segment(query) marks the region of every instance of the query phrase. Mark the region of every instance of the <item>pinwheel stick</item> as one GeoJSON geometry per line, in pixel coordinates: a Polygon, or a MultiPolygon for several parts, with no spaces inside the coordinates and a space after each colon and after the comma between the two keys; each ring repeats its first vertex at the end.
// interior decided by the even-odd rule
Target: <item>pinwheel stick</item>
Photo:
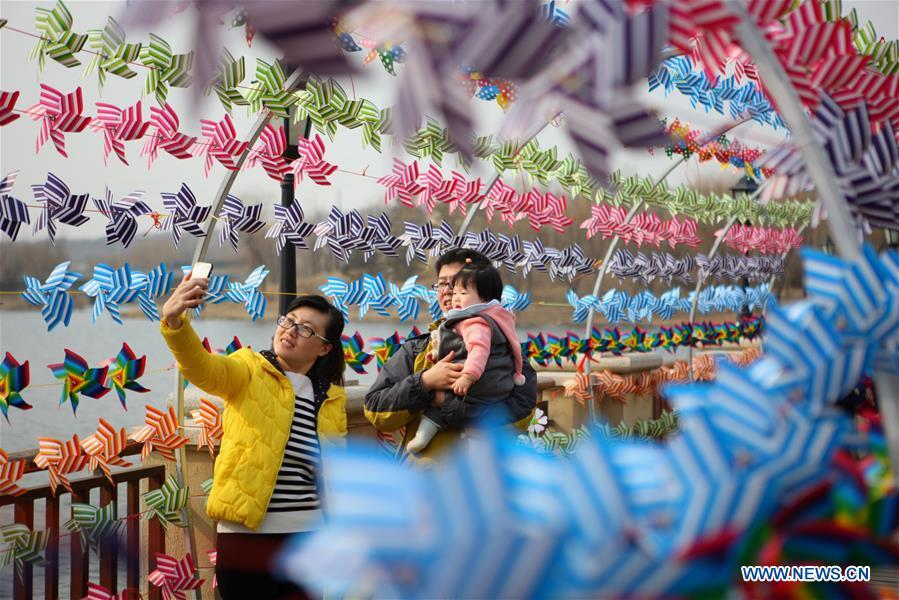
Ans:
{"type": "MultiPolygon", "coordinates": [[[[710,262],[714,258],[731,229],[739,218],[735,214],[729,220],[715,241],[708,256],[710,262]]],[[[700,273],[697,279],[693,294],[689,316],[689,320],[691,323],[695,322],[695,317],[698,304],[699,295],[705,282],[706,276],[700,273]]],[[[694,352],[694,347],[692,344],[688,346],[688,356],[689,382],[694,380],[693,362],[694,352]]],[[[754,191],[750,197],[752,199],[756,199],[770,180],[766,180],[754,191]]]]}
{"type": "MultiPolygon", "coordinates": [[[[191,262],[192,266],[204,260],[213,236],[213,231],[218,220],[215,216],[219,214],[238,174],[251,149],[272,117],[271,113],[264,111],[252,127],[246,148],[235,161],[236,168],[227,172],[220,185],[213,203],[206,236],[200,237],[191,262]]],[[[179,423],[184,421],[185,412],[184,403],[184,381],[182,372],[177,369],[175,380],[176,409],[179,423]]],[[[196,547],[195,533],[190,524],[190,513],[188,509],[184,531],[187,553],[196,559],[196,547]]],[[[307,81],[309,74],[298,69],[293,71],[285,84],[285,91],[291,92],[297,89],[307,81]]],[[[186,479],[185,473],[187,456],[186,449],[183,445],[176,453],[176,466],[179,485],[184,486],[186,479]]],[[[190,320],[190,311],[186,311],[184,319],[190,320]]],[[[195,593],[198,600],[200,599],[200,590],[196,589],[195,593]]]]}

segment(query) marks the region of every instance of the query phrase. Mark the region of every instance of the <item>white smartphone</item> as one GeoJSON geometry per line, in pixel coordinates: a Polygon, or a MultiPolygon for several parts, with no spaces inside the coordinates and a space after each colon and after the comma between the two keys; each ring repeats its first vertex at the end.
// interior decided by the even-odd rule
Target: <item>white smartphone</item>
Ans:
{"type": "Polygon", "coordinates": [[[202,262],[197,262],[193,267],[191,273],[190,279],[199,279],[203,278],[207,279],[211,276],[213,269],[212,263],[202,262]]]}

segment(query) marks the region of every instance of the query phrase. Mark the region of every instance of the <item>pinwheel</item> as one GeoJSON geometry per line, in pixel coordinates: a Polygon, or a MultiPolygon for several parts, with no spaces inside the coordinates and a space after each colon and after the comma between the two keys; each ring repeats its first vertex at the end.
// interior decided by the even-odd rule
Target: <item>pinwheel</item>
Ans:
{"type": "MultiPolygon", "coordinates": [[[[418,197],[418,206],[424,206],[429,213],[433,213],[435,207],[437,202],[450,204],[451,213],[456,206],[452,201],[457,195],[457,186],[462,179],[457,179],[454,174],[453,178],[448,180],[444,180],[441,170],[437,165],[431,164],[428,170],[424,177],[425,188],[418,197]]],[[[403,203],[408,205],[407,201],[403,199],[403,203]]]]}
{"type": "Polygon", "coordinates": [[[204,237],[206,234],[201,225],[208,218],[211,206],[202,207],[197,205],[196,199],[193,193],[187,185],[183,183],[179,192],[175,193],[162,192],[164,206],[168,214],[164,218],[162,224],[162,230],[172,230],[174,246],[178,247],[181,237],[182,229],[196,237],[204,237]]]}
{"type": "Polygon", "coordinates": [[[32,58],[37,58],[39,67],[43,68],[48,57],[69,68],[81,65],[75,55],[81,50],[88,39],[88,35],[79,35],[72,31],[73,17],[63,2],[58,1],[52,10],[40,8],[36,9],[35,25],[40,33],[39,40],[31,54],[32,58]]]}
{"type": "Polygon", "coordinates": [[[111,245],[117,241],[122,243],[123,247],[127,248],[131,243],[137,230],[136,217],[152,214],[152,210],[141,198],[145,192],[141,191],[136,191],[118,200],[114,200],[111,190],[107,186],[105,199],[94,198],[93,201],[99,211],[110,220],[106,227],[106,235],[107,245],[111,245]]]}
{"type": "Polygon", "coordinates": [[[188,443],[189,439],[178,434],[179,427],[174,408],[170,407],[167,412],[160,411],[154,407],[147,405],[147,413],[144,426],[131,434],[130,439],[144,444],[141,453],[141,460],[145,460],[153,450],[157,451],[167,460],[174,461],[174,451],[188,443]]]}
{"type": "Polygon", "coordinates": [[[152,166],[157,158],[160,149],[179,159],[187,159],[193,156],[190,150],[196,143],[196,136],[189,136],[178,131],[180,122],[175,110],[168,104],[164,104],[161,108],[155,107],[150,108],[151,115],[148,124],[157,131],[151,134],[147,134],[145,143],[140,154],[148,157],[148,167],[152,166]]]}
{"type": "Polygon", "coordinates": [[[179,87],[188,87],[191,82],[190,70],[193,58],[193,53],[179,54],[173,54],[171,46],[168,42],[156,35],[151,33],[149,43],[141,47],[140,54],[140,62],[150,69],[144,87],[144,95],[154,93],[159,105],[165,105],[168,92],[168,86],[179,87]]]}
{"type": "MultiPolygon", "coordinates": [[[[217,565],[217,549],[212,549],[207,551],[207,555],[211,564],[213,568],[217,565]]],[[[217,578],[214,574],[211,586],[214,590],[217,586],[217,578]]]]}
{"type": "Polygon", "coordinates": [[[137,60],[140,54],[141,43],[126,43],[126,35],[121,26],[111,17],[107,17],[107,24],[104,29],[89,30],[87,34],[89,44],[94,52],[94,56],[85,71],[84,76],[88,76],[93,70],[97,70],[100,91],[102,92],[108,74],[112,74],[125,79],[131,79],[138,74],[128,66],[137,60]]]}
{"type": "Polygon", "coordinates": [[[157,267],[146,273],[146,285],[138,295],[138,301],[142,310],[149,320],[159,321],[159,316],[154,299],[160,298],[168,295],[172,286],[174,273],[167,270],[165,264],[161,263],[157,267]]]}
{"type": "Polygon", "coordinates": [[[509,285],[505,285],[502,292],[501,302],[504,307],[515,312],[519,312],[528,308],[531,304],[531,294],[519,292],[514,286],[509,285]]]}
{"type": "Polygon", "coordinates": [[[77,408],[80,401],[80,394],[93,398],[98,399],[105,395],[110,389],[104,386],[109,367],[90,368],[85,360],[79,355],[69,349],[65,349],[65,361],[61,363],[48,365],[54,376],[63,382],[60,399],[60,407],[69,399],[73,410],[73,414],[77,414],[77,408]]]}
{"type": "Polygon", "coordinates": [[[88,595],[86,596],[86,600],[128,600],[129,592],[128,590],[124,590],[116,594],[110,591],[104,586],[92,582],[88,582],[88,595]]]}
{"type": "Polygon", "coordinates": [[[205,446],[208,450],[210,457],[214,459],[214,452],[215,444],[222,439],[223,435],[222,417],[221,412],[216,405],[206,398],[200,398],[200,409],[191,411],[191,415],[194,420],[201,428],[199,433],[197,447],[198,451],[205,446]]]}
{"type": "Polygon", "coordinates": [[[257,318],[263,317],[266,309],[266,299],[258,289],[269,272],[265,266],[261,265],[252,271],[244,283],[239,283],[231,282],[228,286],[228,291],[223,295],[229,300],[236,303],[243,303],[248,313],[254,322],[257,318]]]}
{"type": "Polygon", "coordinates": [[[275,61],[271,64],[257,57],[256,62],[256,80],[245,94],[245,99],[249,103],[251,112],[258,113],[264,109],[279,117],[286,118],[290,117],[288,108],[293,104],[293,98],[289,92],[285,90],[286,77],[278,61],[275,61]]]}
{"type": "Polygon", "coordinates": [[[10,92],[0,91],[0,127],[11,123],[21,117],[21,115],[13,112],[19,96],[21,92],[17,91],[10,92]]]}
{"type": "Polygon", "coordinates": [[[34,459],[35,467],[48,470],[51,492],[55,496],[58,485],[62,484],[70,493],[74,493],[66,475],[80,471],[87,465],[89,457],[84,454],[80,445],[78,436],[74,435],[72,439],[64,443],[56,439],[47,437],[39,437],[39,450],[34,459]]]}
{"type": "Polygon", "coordinates": [[[289,166],[295,177],[295,185],[299,185],[302,180],[306,176],[318,185],[327,186],[332,184],[327,178],[336,171],[338,167],[324,160],[325,146],[322,137],[316,133],[315,138],[301,138],[298,143],[298,150],[300,157],[291,162],[289,166]]]}
{"type": "Polygon", "coordinates": [[[359,374],[366,374],[365,365],[372,361],[373,355],[367,353],[363,350],[365,342],[358,331],[352,336],[341,335],[341,337],[346,365],[359,374]]]}
{"type": "Polygon", "coordinates": [[[304,221],[304,214],[299,201],[293,200],[288,207],[274,205],[275,221],[266,233],[266,238],[277,238],[276,247],[279,256],[287,242],[300,249],[309,249],[304,239],[311,234],[316,226],[304,221]]]}
{"type": "Polygon", "coordinates": [[[394,332],[395,333],[386,338],[369,338],[369,343],[371,351],[371,355],[377,358],[376,364],[379,372],[390,358],[398,350],[402,343],[398,332],[394,332]]]}
{"type": "Polygon", "coordinates": [[[38,305],[43,307],[41,313],[44,320],[48,325],[49,332],[61,322],[68,327],[72,312],[72,299],[67,292],[72,284],[80,278],[82,274],[67,270],[71,262],[67,261],[55,266],[44,284],[34,277],[25,276],[26,291],[21,296],[32,305],[38,305]]]}
{"type": "Polygon", "coordinates": [[[215,159],[227,169],[236,171],[237,167],[236,161],[244,152],[249,143],[236,140],[237,133],[230,115],[226,114],[222,120],[218,122],[206,119],[201,120],[201,129],[204,140],[195,144],[194,151],[196,156],[205,155],[204,174],[208,175],[215,159]]]}
{"type": "Polygon", "coordinates": [[[138,277],[132,273],[130,265],[126,263],[116,270],[105,264],[101,263],[94,266],[94,277],[78,288],[89,296],[95,299],[92,314],[92,322],[96,322],[97,318],[106,310],[112,319],[117,323],[122,324],[120,316],[120,305],[135,301],[145,290],[147,282],[145,276],[138,277]]]}
{"type": "Polygon", "coordinates": [[[747,226],[739,224],[734,224],[727,233],[724,241],[727,246],[744,253],[754,249],[767,254],[782,254],[801,247],[803,238],[794,228],[777,229],[771,228],[747,226]]]}
{"type": "Polygon", "coordinates": [[[6,495],[17,496],[24,494],[26,490],[17,486],[17,482],[24,476],[25,464],[25,460],[19,460],[10,462],[7,454],[0,447],[0,494],[6,495]]]}
{"type": "Polygon", "coordinates": [[[226,48],[222,48],[219,60],[219,71],[212,82],[211,87],[215,92],[226,111],[230,114],[233,105],[247,106],[249,103],[238,88],[245,77],[245,61],[243,56],[236,60],[226,48]]]}
{"type": "Polygon", "coordinates": [[[48,139],[52,140],[55,147],[62,156],[67,157],[64,134],[81,132],[91,123],[91,117],[82,115],[83,107],[81,88],[76,88],[74,92],[65,95],[52,87],[42,83],[39,102],[26,110],[30,118],[35,121],[40,121],[41,127],[34,149],[37,153],[48,139]]]}
{"type": "Polygon", "coordinates": [[[149,508],[146,514],[146,519],[157,518],[163,525],[173,523],[180,527],[186,526],[184,510],[189,502],[189,488],[180,486],[174,476],[169,475],[161,487],[141,495],[149,508]]]}
{"type": "Polygon", "coordinates": [[[120,351],[115,359],[110,359],[108,365],[109,369],[108,378],[116,392],[123,407],[127,411],[126,400],[126,390],[142,393],[150,392],[136,381],[144,374],[146,359],[145,355],[138,359],[127,343],[123,343],[120,351]]]}
{"type": "Polygon", "coordinates": [[[35,200],[43,205],[39,216],[34,225],[33,232],[37,233],[46,227],[51,243],[55,245],[56,221],[77,227],[85,223],[90,219],[83,214],[90,194],[73,195],[66,184],[52,173],[48,173],[46,184],[32,184],[35,200]]]}
{"type": "Polygon", "coordinates": [[[332,206],[327,219],[315,225],[314,233],[318,236],[313,250],[317,250],[327,245],[332,254],[347,263],[353,251],[362,251],[365,262],[377,252],[389,257],[397,257],[396,249],[403,243],[398,237],[391,235],[392,224],[387,214],[362,216],[359,211],[354,209],[345,214],[339,208],[332,206]]]}
{"type": "MultiPolygon", "coordinates": [[[[215,349],[216,354],[221,354],[227,356],[235,352],[243,347],[237,336],[234,337],[225,349],[215,349]]],[[[204,337],[202,344],[208,353],[213,353],[209,339],[204,337]]]]}
{"type": "Polygon", "coordinates": [[[265,223],[259,220],[262,209],[262,203],[246,207],[241,200],[230,194],[225,199],[221,214],[226,219],[220,233],[219,242],[221,247],[227,238],[236,253],[238,250],[239,232],[256,233],[264,227],[265,223]]]}
{"type": "Polygon", "coordinates": [[[38,566],[46,565],[47,561],[42,554],[45,550],[50,539],[50,531],[46,530],[33,531],[26,524],[16,523],[0,527],[0,539],[5,545],[2,556],[0,556],[0,567],[5,567],[12,563],[17,576],[20,581],[25,581],[24,566],[28,563],[38,566]]]}
{"type": "Polygon", "coordinates": [[[194,563],[189,553],[180,561],[170,556],[157,552],[154,556],[157,568],[148,575],[148,580],[156,587],[161,589],[163,600],[171,600],[175,597],[179,600],[187,600],[186,590],[194,590],[199,588],[205,580],[196,578],[194,563]]]}
{"type": "Polygon", "coordinates": [[[285,132],[283,127],[276,128],[269,124],[265,126],[259,137],[259,142],[248,154],[244,168],[248,169],[260,164],[268,175],[273,179],[281,181],[290,170],[287,161],[284,156],[287,148],[287,142],[285,132]]]}
{"type": "Polygon", "coordinates": [[[426,190],[425,186],[421,185],[418,164],[416,160],[407,165],[398,159],[394,159],[392,173],[378,179],[378,183],[385,186],[385,204],[397,198],[405,206],[414,206],[414,198],[426,190]]]}
{"type": "Polygon", "coordinates": [[[96,433],[86,438],[80,443],[84,452],[89,458],[88,468],[94,470],[99,467],[112,485],[114,485],[111,474],[110,466],[129,467],[133,465],[120,456],[127,443],[127,437],[124,427],[117,432],[115,428],[103,418],[99,418],[99,425],[96,433]]]}
{"type": "Polygon", "coordinates": [[[30,384],[30,368],[29,361],[20,364],[8,351],[0,364],[0,410],[9,423],[8,411],[10,406],[23,410],[28,410],[33,407],[26,403],[20,393],[30,384]]]}
{"type": "Polygon", "coordinates": [[[142,138],[149,127],[149,122],[143,121],[140,100],[136,104],[124,110],[112,104],[104,102],[97,102],[97,117],[91,121],[90,126],[92,130],[102,132],[104,141],[104,163],[108,160],[109,154],[114,151],[120,160],[127,165],[124,142],[142,138]]]}
{"type": "MultiPolygon", "coordinates": [[[[456,154],[459,150],[451,139],[448,129],[443,127],[435,120],[428,118],[424,126],[405,140],[404,147],[409,154],[420,159],[430,158],[438,166],[442,165],[444,154],[452,152],[456,154]]],[[[464,156],[460,156],[460,162],[469,165],[464,156]]]]}

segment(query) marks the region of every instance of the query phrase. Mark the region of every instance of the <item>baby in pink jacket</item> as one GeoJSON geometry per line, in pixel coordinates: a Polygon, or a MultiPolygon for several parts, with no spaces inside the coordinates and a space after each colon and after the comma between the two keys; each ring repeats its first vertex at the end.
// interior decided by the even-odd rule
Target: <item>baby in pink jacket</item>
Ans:
{"type": "Polygon", "coordinates": [[[456,362],[463,362],[462,374],[453,386],[451,393],[461,398],[461,402],[445,401],[443,407],[431,407],[426,410],[414,438],[406,445],[409,452],[421,452],[438,432],[448,427],[461,428],[482,417],[488,412],[501,407],[510,396],[515,386],[523,384],[521,343],[515,330],[515,314],[500,305],[503,284],[499,271],[491,265],[480,269],[468,263],[453,279],[453,309],[448,312],[444,323],[432,333],[432,351],[436,353],[432,358],[439,360],[454,351],[456,362]]]}

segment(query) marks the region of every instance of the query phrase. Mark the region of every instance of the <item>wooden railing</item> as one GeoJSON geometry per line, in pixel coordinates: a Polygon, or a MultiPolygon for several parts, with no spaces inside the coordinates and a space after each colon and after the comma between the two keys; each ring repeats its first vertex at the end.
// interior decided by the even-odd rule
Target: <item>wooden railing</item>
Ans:
{"type": "MultiPolygon", "coordinates": [[[[141,482],[147,480],[147,491],[160,488],[165,480],[165,466],[131,468],[112,474],[114,486],[102,475],[71,481],[73,502],[90,503],[91,490],[99,489],[101,507],[113,502],[116,518],[124,519],[124,543],[120,543],[121,536],[101,541],[99,552],[99,583],[113,593],[120,587],[131,591],[130,597],[137,597],[142,583],[142,562],[146,562],[144,576],[156,568],[155,552],[165,553],[165,533],[162,525],[156,518],[147,521],[147,540],[141,540],[141,482]],[[126,580],[121,587],[118,580],[119,555],[123,552],[126,558],[126,580]],[[119,501],[119,484],[126,484],[124,510],[119,501]]],[[[87,596],[91,561],[96,559],[96,553],[82,544],[80,535],[66,531],[63,524],[71,518],[60,518],[60,498],[70,493],[60,484],[55,497],[48,485],[29,489],[20,496],[0,495],[0,508],[10,505],[14,507],[14,521],[33,528],[36,502],[43,500],[45,515],[44,528],[51,531],[45,555],[47,563],[44,567],[44,598],[55,599],[60,597],[60,543],[70,543],[70,555],[69,598],[80,599],[87,596]]],[[[34,597],[34,565],[25,563],[21,577],[14,573],[13,600],[26,600],[34,597]]],[[[11,460],[27,460],[26,473],[40,471],[33,463],[34,450],[11,456],[11,460]]],[[[140,444],[130,444],[121,455],[140,453],[140,444]]],[[[161,599],[160,590],[150,585],[149,599],[161,599]]]]}

